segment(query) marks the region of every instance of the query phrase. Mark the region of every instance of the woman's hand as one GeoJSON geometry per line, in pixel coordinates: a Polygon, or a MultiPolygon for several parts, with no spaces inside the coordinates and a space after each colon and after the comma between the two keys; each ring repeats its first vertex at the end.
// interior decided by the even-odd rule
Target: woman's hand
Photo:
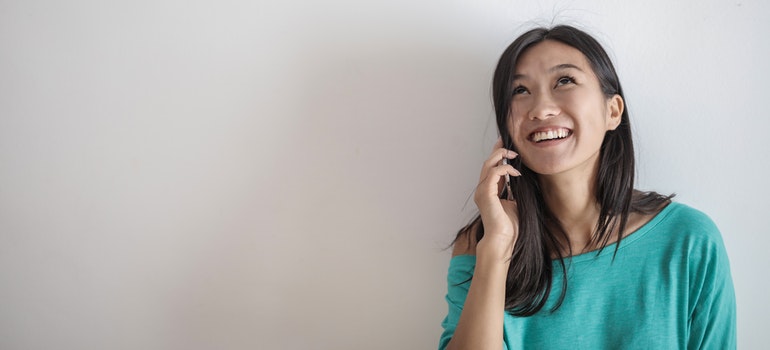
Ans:
{"type": "Polygon", "coordinates": [[[516,202],[511,200],[501,199],[499,195],[505,183],[506,175],[513,176],[521,176],[520,172],[508,164],[503,164],[503,159],[512,159],[519,155],[514,152],[503,148],[502,139],[498,139],[490,156],[483,164],[479,182],[474,195],[474,200],[480,212],[481,219],[484,226],[484,236],[477,246],[477,250],[485,250],[490,249],[503,254],[507,258],[511,256],[514,244],[518,236],[518,212],[516,202]]]}

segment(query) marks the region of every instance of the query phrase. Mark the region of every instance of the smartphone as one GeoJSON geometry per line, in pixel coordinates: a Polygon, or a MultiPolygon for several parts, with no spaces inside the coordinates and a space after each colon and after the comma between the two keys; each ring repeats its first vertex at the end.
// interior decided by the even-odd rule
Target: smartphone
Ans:
{"type": "MultiPolygon", "coordinates": [[[[506,173],[505,178],[505,185],[502,190],[500,196],[500,198],[504,198],[510,201],[514,200],[513,195],[511,188],[511,182],[510,175],[506,173]]],[[[502,161],[504,165],[508,165],[509,163],[508,159],[504,157],[502,161]]]]}

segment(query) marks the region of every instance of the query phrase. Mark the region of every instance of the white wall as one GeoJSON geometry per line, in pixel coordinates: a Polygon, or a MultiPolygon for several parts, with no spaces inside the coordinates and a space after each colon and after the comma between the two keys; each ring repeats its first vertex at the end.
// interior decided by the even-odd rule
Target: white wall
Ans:
{"type": "Polygon", "coordinates": [[[441,250],[475,210],[469,198],[481,163],[495,138],[489,86],[496,58],[515,36],[536,23],[579,23],[605,43],[617,61],[637,137],[641,187],[680,194],[677,199],[708,212],[722,230],[731,261],[738,299],[740,348],[757,350],[766,344],[770,260],[767,215],[770,116],[766,107],[770,84],[769,3],[756,0],[730,1],[393,1],[86,1],[0,1],[0,349],[434,349],[444,314],[445,273],[450,253],[441,250]]]}

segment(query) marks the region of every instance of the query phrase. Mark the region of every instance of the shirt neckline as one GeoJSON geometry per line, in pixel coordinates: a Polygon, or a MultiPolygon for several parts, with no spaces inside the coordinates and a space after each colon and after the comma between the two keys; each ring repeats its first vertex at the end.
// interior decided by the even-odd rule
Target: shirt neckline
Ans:
{"type": "MultiPolygon", "coordinates": [[[[668,216],[676,207],[681,205],[675,202],[670,202],[650,220],[636,230],[625,237],[620,241],[621,246],[617,248],[619,251],[627,247],[642,238],[648,232],[652,230],[668,216]]],[[[601,251],[595,250],[564,258],[565,261],[569,261],[573,263],[577,262],[588,261],[603,256],[614,254],[615,248],[619,242],[615,242],[604,247],[601,251]]],[[[452,257],[451,260],[458,260],[470,258],[475,262],[476,255],[463,254],[452,257]]],[[[553,260],[553,264],[559,264],[559,260],[553,260]]]]}
{"type": "MultiPolygon", "coordinates": [[[[600,257],[614,254],[616,247],[619,243],[618,251],[623,249],[638,241],[665,219],[679,204],[672,201],[661,210],[651,219],[646,223],[620,240],[620,242],[615,242],[606,246],[600,250],[598,249],[564,258],[565,261],[570,261],[574,263],[595,259],[600,257]]],[[[558,258],[552,261],[558,265],[558,258]]]]}

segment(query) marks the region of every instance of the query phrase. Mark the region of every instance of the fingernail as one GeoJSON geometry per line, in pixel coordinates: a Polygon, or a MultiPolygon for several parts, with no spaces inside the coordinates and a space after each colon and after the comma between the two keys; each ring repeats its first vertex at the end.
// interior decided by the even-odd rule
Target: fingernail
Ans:
{"type": "Polygon", "coordinates": [[[516,157],[518,154],[515,152],[511,150],[508,150],[507,155],[510,158],[516,157]]]}

